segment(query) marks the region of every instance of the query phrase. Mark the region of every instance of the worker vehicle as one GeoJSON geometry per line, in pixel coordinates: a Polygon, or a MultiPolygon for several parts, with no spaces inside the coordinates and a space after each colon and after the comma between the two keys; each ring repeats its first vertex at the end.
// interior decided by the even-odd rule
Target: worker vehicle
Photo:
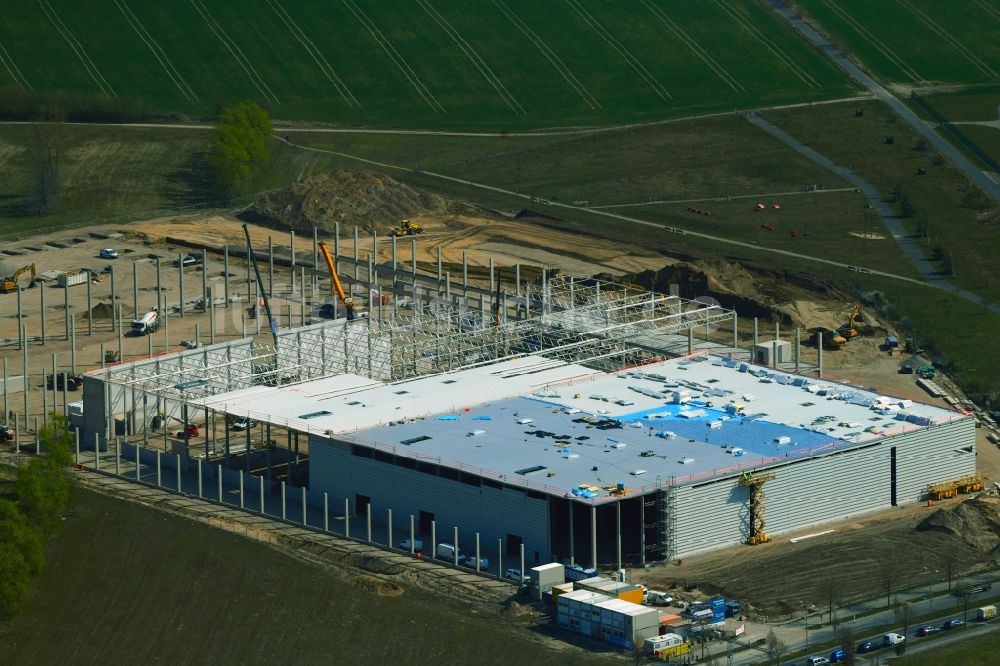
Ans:
{"type": "MultiPolygon", "coordinates": [[[[411,541],[408,537],[399,542],[399,547],[401,550],[410,551],[411,549],[411,541]]],[[[412,548],[414,552],[419,552],[423,551],[423,542],[419,539],[415,539],[412,543],[412,548]]]]}
{"type": "Polygon", "coordinates": [[[151,310],[138,319],[132,321],[131,333],[138,336],[150,334],[159,329],[160,324],[157,310],[151,310]]]}
{"type": "Polygon", "coordinates": [[[14,272],[11,276],[0,278],[0,292],[4,293],[8,293],[18,290],[18,279],[30,273],[30,279],[27,288],[34,287],[36,280],[36,265],[32,263],[21,268],[14,272]]]}
{"type": "Polygon", "coordinates": [[[960,619],[952,619],[947,621],[942,624],[942,629],[949,630],[963,627],[966,623],[960,619]]]}
{"type": "Polygon", "coordinates": [[[424,233],[424,230],[422,226],[407,219],[403,219],[398,227],[394,228],[389,232],[391,236],[395,237],[410,236],[424,233]]]}
{"type": "Polygon", "coordinates": [[[933,625],[925,625],[918,628],[916,634],[919,637],[925,637],[941,632],[943,628],[933,625]]]}
{"type": "Polygon", "coordinates": [[[899,644],[905,642],[905,635],[890,632],[883,635],[882,640],[882,647],[891,647],[899,644]]]}
{"type": "Polygon", "coordinates": [[[116,350],[106,350],[104,355],[104,359],[105,363],[117,363],[121,361],[120,353],[116,350]]]}
{"type": "Polygon", "coordinates": [[[175,259],[171,264],[176,267],[184,267],[202,264],[202,257],[201,253],[190,253],[181,258],[175,259]]]}
{"type": "Polygon", "coordinates": [[[509,568],[504,571],[504,579],[511,580],[519,583],[530,582],[530,577],[524,576],[519,568],[509,568]]]}
{"type": "Polygon", "coordinates": [[[976,620],[983,622],[995,619],[998,615],[998,611],[995,605],[986,606],[978,608],[976,612],[976,620]]]}
{"type": "Polygon", "coordinates": [[[654,590],[648,590],[645,596],[646,596],[645,602],[651,606],[667,606],[671,604],[673,600],[672,596],[666,592],[654,590]]]}
{"type": "Polygon", "coordinates": [[[16,438],[16,433],[13,427],[9,425],[5,424],[0,426],[0,442],[12,441],[16,438]]]}
{"type": "Polygon", "coordinates": [[[234,431],[244,431],[256,426],[258,422],[256,420],[248,418],[239,418],[232,422],[229,428],[234,431]]]}
{"type": "Polygon", "coordinates": [[[174,436],[180,439],[198,437],[200,433],[200,430],[196,424],[188,424],[185,429],[177,431],[174,436]]]}
{"type": "Polygon", "coordinates": [[[65,387],[67,391],[78,391],[83,385],[82,377],[78,376],[70,375],[66,373],[57,373],[54,375],[48,374],[46,380],[46,389],[52,390],[54,385],[57,390],[61,390],[65,387]]]}
{"type": "Polygon", "coordinates": [[[344,306],[347,320],[353,321],[367,317],[367,311],[355,306],[353,298],[347,295],[340,280],[331,254],[327,245],[323,241],[319,241],[319,245],[329,270],[333,284],[333,290],[338,298],[344,306]]]}
{"type": "Polygon", "coordinates": [[[936,372],[935,368],[931,365],[919,367],[916,371],[918,376],[923,379],[933,380],[936,376],[936,372]]]}
{"type": "Polygon", "coordinates": [[[120,256],[118,251],[112,248],[102,248],[99,252],[99,258],[106,259],[116,259],[120,256]]]}

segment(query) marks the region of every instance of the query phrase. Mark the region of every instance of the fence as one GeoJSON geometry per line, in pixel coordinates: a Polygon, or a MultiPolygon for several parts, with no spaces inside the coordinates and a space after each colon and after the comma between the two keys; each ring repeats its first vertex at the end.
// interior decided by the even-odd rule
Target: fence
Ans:
{"type": "Polygon", "coordinates": [[[1000,173],[1000,165],[974,142],[959,128],[948,120],[929,104],[930,103],[915,92],[911,92],[911,98],[916,105],[933,119],[937,124],[948,132],[964,147],[996,173],[1000,173]]]}

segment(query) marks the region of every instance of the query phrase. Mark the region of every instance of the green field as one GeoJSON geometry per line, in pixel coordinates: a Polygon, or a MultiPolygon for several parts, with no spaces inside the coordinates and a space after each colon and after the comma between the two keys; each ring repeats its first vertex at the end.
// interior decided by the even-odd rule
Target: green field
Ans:
{"type": "Polygon", "coordinates": [[[467,604],[411,590],[397,597],[376,596],[354,585],[346,572],[303,562],[261,544],[166,513],[83,490],[76,493],[70,515],[46,547],[47,564],[21,614],[0,625],[4,664],[169,664],[212,663],[229,664],[316,663],[471,664],[522,663],[529,664],[608,663],[607,655],[589,653],[558,642],[553,650],[515,621],[492,614],[471,612],[467,604]]]}
{"type": "Polygon", "coordinates": [[[968,0],[961,2],[944,2],[930,0],[795,0],[794,5],[804,14],[819,24],[832,40],[856,58],[884,83],[915,87],[942,85],[997,83],[1000,79],[1000,40],[995,39],[1000,26],[1000,3],[996,0],[968,0]]]}
{"type": "Polygon", "coordinates": [[[903,666],[937,666],[943,664],[960,664],[964,666],[988,666],[995,663],[997,653],[1000,648],[1000,632],[994,630],[984,634],[979,634],[975,638],[967,636],[961,641],[943,645],[899,658],[893,658],[891,663],[903,666]]]}
{"type": "Polygon", "coordinates": [[[350,125],[514,129],[643,121],[715,111],[833,98],[854,94],[853,84],[762,4],[748,0],[679,3],[645,0],[631,8],[593,0],[539,3],[528,0],[417,0],[320,2],[313,0],[269,0],[250,3],[220,0],[166,3],[13,0],[5,4],[0,34],[0,84],[40,92],[64,91],[139,100],[152,112],[207,116],[220,104],[251,98],[270,108],[275,119],[316,120],[350,125]]]}

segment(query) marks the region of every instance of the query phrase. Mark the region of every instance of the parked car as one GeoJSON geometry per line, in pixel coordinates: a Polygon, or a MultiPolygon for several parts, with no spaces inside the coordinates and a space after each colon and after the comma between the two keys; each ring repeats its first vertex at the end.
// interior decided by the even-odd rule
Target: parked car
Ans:
{"type": "Polygon", "coordinates": [[[857,654],[861,654],[876,651],[880,648],[879,644],[872,641],[863,641],[857,645],[855,651],[857,654]]]}
{"type": "Polygon", "coordinates": [[[9,441],[14,441],[16,434],[14,429],[12,426],[4,424],[5,425],[0,425],[0,442],[9,441]]]}
{"type": "Polygon", "coordinates": [[[457,551],[456,547],[451,544],[445,543],[439,543],[436,549],[435,558],[440,560],[449,561],[453,561],[457,558],[460,563],[463,559],[461,553],[457,551]]]}
{"type": "MultiPolygon", "coordinates": [[[[460,556],[460,564],[467,567],[472,568],[476,568],[476,557],[473,555],[467,555],[463,556],[460,556]]],[[[489,565],[488,559],[480,556],[479,561],[480,570],[488,569],[489,565]]]]}
{"type": "MultiPolygon", "coordinates": [[[[399,542],[399,547],[401,550],[410,551],[411,549],[411,542],[409,538],[405,538],[399,542]]],[[[423,544],[422,540],[418,539],[414,539],[413,544],[413,552],[423,552],[423,544]]]]}
{"type": "Polygon", "coordinates": [[[838,648],[831,652],[830,657],[830,663],[841,663],[846,661],[846,654],[844,650],[838,648]]]}
{"type": "Polygon", "coordinates": [[[940,627],[944,630],[949,630],[959,628],[964,626],[965,622],[960,619],[952,619],[947,621],[940,627]]]}
{"type": "Polygon", "coordinates": [[[114,249],[110,248],[104,248],[99,251],[99,257],[103,259],[115,259],[119,258],[119,252],[114,249]]]}
{"type": "Polygon", "coordinates": [[[830,659],[824,656],[812,656],[806,659],[806,666],[825,666],[831,663],[830,659]]]}
{"type": "Polygon", "coordinates": [[[258,421],[248,418],[241,418],[231,423],[230,429],[234,431],[245,431],[257,425],[258,421]]]}
{"type": "Polygon", "coordinates": [[[941,632],[943,628],[933,625],[925,625],[918,628],[916,634],[919,637],[924,637],[932,635],[941,632]]]}
{"type": "Polygon", "coordinates": [[[666,592],[655,590],[648,590],[645,595],[645,603],[651,606],[669,606],[673,601],[672,596],[666,592]]]}
{"type": "Polygon", "coordinates": [[[50,390],[53,389],[53,382],[57,390],[63,390],[64,384],[68,391],[78,391],[82,385],[82,377],[78,376],[68,375],[68,373],[58,373],[55,375],[47,374],[46,381],[46,388],[50,390]]]}
{"type": "Polygon", "coordinates": [[[530,577],[523,576],[521,570],[517,568],[510,568],[505,570],[504,575],[504,579],[510,580],[521,583],[530,582],[530,577]]]}
{"type": "Polygon", "coordinates": [[[173,266],[183,266],[185,267],[200,264],[202,263],[202,257],[200,253],[191,253],[179,259],[175,259],[173,262],[173,266]]]}

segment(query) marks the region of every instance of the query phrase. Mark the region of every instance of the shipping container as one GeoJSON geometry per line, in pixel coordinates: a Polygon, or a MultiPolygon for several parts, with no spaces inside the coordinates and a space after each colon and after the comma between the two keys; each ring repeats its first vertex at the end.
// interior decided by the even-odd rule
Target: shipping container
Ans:
{"type": "Polygon", "coordinates": [[[65,288],[87,283],[89,279],[89,273],[82,271],[66,273],[60,274],[57,278],[57,286],[65,288]]]}

